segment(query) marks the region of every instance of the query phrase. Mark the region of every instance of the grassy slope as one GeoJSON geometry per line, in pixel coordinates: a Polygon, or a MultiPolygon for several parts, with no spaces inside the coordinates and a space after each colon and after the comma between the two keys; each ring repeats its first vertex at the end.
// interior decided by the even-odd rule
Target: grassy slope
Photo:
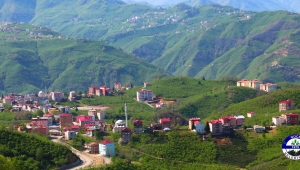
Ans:
{"type": "Polygon", "coordinates": [[[37,28],[23,25],[11,25],[10,28],[15,26],[18,28],[16,33],[9,33],[20,40],[8,40],[6,35],[4,38],[5,40],[0,42],[0,57],[2,61],[0,72],[0,91],[7,93],[10,92],[35,92],[46,87],[50,90],[61,90],[65,91],[74,90],[80,90],[85,91],[89,85],[103,85],[112,86],[115,81],[118,81],[125,85],[132,84],[141,84],[145,81],[151,81],[158,75],[165,76],[166,74],[163,70],[141,60],[134,56],[99,41],[92,41],[68,39],[61,39],[55,38],[47,40],[46,35],[51,35],[56,38],[58,33],[54,33],[46,29],[42,29],[34,30],[37,28]],[[29,37],[41,33],[42,40],[37,41],[29,37]],[[29,31],[24,31],[29,28],[29,31]],[[33,31],[32,35],[29,34],[33,31]]]}

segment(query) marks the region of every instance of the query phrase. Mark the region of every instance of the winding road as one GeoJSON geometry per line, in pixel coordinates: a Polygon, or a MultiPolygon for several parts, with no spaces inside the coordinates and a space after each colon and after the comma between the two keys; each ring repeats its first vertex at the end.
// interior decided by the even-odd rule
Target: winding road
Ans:
{"type": "Polygon", "coordinates": [[[51,136],[51,141],[62,144],[62,145],[66,145],[70,147],[72,152],[78,156],[81,161],[82,162],[78,165],[73,167],[66,168],[66,170],[76,170],[85,168],[93,164],[93,160],[89,157],[81,153],[81,152],[67,144],[61,141],[61,138],[63,137],[51,136]]]}

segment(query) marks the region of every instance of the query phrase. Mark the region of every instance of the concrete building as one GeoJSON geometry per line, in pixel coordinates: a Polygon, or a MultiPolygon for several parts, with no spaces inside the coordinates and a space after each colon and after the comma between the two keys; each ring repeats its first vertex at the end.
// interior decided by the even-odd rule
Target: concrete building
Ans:
{"type": "Polygon", "coordinates": [[[262,90],[268,92],[273,92],[276,88],[277,90],[278,85],[277,84],[267,83],[265,84],[260,84],[260,90],[262,90]]]}
{"type": "Polygon", "coordinates": [[[91,86],[90,88],[89,86],[89,90],[88,94],[89,96],[93,96],[96,95],[96,87],[95,86],[91,86]]]}
{"type": "Polygon", "coordinates": [[[204,123],[199,121],[195,121],[197,122],[194,122],[195,126],[196,130],[195,128],[196,132],[198,132],[200,134],[204,134],[204,123]]]}
{"type": "Polygon", "coordinates": [[[97,115],[97,111],[95,110],[89,110],[88,113],[89,116],[94,116],[96,119],[97,115]]]}
{"type": "Polygon", "coordinates": [[[67,127],[73,125],[73,118],[71,114],[65,114],[67,113],[63,114],[60,114],[60,127],[67,127]]]}
{"type": "Polygon", "coordinates": [[[245,120],[245,117],[242,115],[238,115],[233,117],[237,118],[236,119],[236,125],[239,126],[243,125],[245,120]]]}
{"type": "Polygon", "coordinates": [[[141,102],[146,101],[152,101],[153,99],[153,91],[151,90],[142,89],[142,90],[137,91],[137,101],[141,102]]]}
{"type": "Polygon", "coordinates": [[[258,125],[254,125],[253,128],[256,133],[261,133],[265,131],[265,127],[260,126],[258,125]]]}
{"type": "Polygon", "coordinates": [[[201,119],[199,118],[190,118],[189,121],[189,130],[193,130],[193,125],[195,129],[195,122],[198,121],[196,122],[201,122],[201,119]]]}
{"type": "Polygon", "coordinates": [[[282,114],[283,119],[286,124],[289,125],[298,125],[299,123],[299,115],[296,113],[289,113],[287,114],[282,114]]]}
{"type": "Polygon", "coordinates": [[[77,132],[73,131],[66,131],[64,132],[65,138],[65,140],[71,140],[76,136],[77,132]]]}
{"type": "Polygon", "coordinates": [[[282,116],[274,116],[276,117],[272,117],[272,123],[277,126],[281,126],[284,122],[284,120],[282,116]]]}
{"type": "Polygon", "coordinates": [[[114,85],[115,90],[117,91],[121,91],[122,90],[122,86],[121,83],[117,82],[115,82],[114,85]]]}
{"type": "Polygon", "coordinates": [[[43,126],[47,128],[48,128],[49,125],[52,125],[52,119],[50,119],[47,117],[41,117],[37,116],[37,118],[32,118],[32,120],[31,120],[33,124],[34,124],[38,126],[43,126]]]}
{"type": "Polygon", "coordinates": [[[89,153],[94,154],[99,154],[99,143],[97,142],[92,142],[92,143],[88,145],[88,149],[89,153]]]}
{"type": "Polygon", "coordinates": [[[76,101],[76,95],[75,91],[71,91],[69,94],[68,100],[71,101],[76,101]]]}
{"type": "Polygon", "coordinates": [[[125,128],[121,131],[122,135],[122,140],[126,143],[128,143],[131,139],[131,129],[127,127],[125,128]]]}
{"type": "Polygon", "coordinates": [[[162,126],[162,129],[169,128],[170,128],[170,118],[161,118],[159,121],[159,122],[162,126]]]}
{"type": "Polygon", "coordinates": [[[56,102],[60,102],[63,98],[64,100],[64,94],[61,92],[51,92],[50,95],[51,95],[51,99],[56,102]]]}
{"type": "Polygon", "coordinates": [[[105,118],[106,114],[104,111],[99,111],[101,112],[97,112],[97,116],[99,120],[101,120],[105,118]]]}
{"type": "Polygon", "coordinates": [[[213,120],[209,122],[210,131],[212,135],[218,135],[222,134],[222,122],[219,120],[213,120]]]}
{"type": "Polygon", "coordinates": [[[12,99],[9,97],[4,97],[3,102],[5,104],[10,104],[11,106],[12,102],[12,99]]]}
{"type": "Polygon", "coordinates": [[[105,140],[99,143],[99,153],[102,155],[110,157],[114,157],[115,155],[115,147],[114,142],[113,142],[109,140],[105,140]]]}
{"type": "Polygon", "coordinates": [[[134,120],[134,132],[135,134],[139,134],[143,133],[143,125],[142,120],[134,120]]]}
{"type": "Polygon", "coordinates": [[[279,112],[287,110],[294,110],[295,102],[292,100],[283,100],[285,101],[281,101],[279,104],[279,112]]]}
{"type": "Polygon", "coordinates": [[[219,117],[219,121],[223,122],[222,123],[222,125],[235,126],[237,125],[237,122],[235,117],[233,116],[224,116],[220,118],[219,117]]]}

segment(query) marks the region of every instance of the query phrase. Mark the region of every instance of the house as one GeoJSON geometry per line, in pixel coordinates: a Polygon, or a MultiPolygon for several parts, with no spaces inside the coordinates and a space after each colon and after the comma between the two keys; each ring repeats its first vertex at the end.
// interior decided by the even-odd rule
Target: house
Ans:
{"type": "Polygon", "coordinates": [[[68,100],[71,101],[76,101],[76,95],[75,91],[71,91],[69,94],[68,100]]]}
{"type": "Polygon", "coordinates": [[[150,82],[144,82],[144,88],[145,88],[150,85],[150,82]]]}
{"type": "Polygon", "coordinates": [[[248,112],[247,115],[247,117],[251,118],[252,117],[256,116],[256,113],[254,112],[248,112]]]}
{"type": "Polygon", "coordinates": [[[64,132],[65,138],[65,140],[71,140],[76,136],[77,132],[73,131],[66,131],[64,132]]]}
{"type": "Polygon", "coordinates": [[[196,132],[198,132],[200,134],[204,134],[204,123],[200,121],[195,121],[194,123],[196,132]]]}
{"type": "Polygon", "coordinates": [[[99,143],[99,152],[100,154],[105,156],[114,157],[116,155],[115,152],[115,147],[114,142],[113,142],[109,140],[105,140],[99,143]]]}
{"type": "Polygon", "coordinates": [[[4,97],[3,102],[5,104],[10,104],[11,106],[12,102],[12,99],[11,98],[7,96],[8,97],[4,97]]]}
{"type": "Polygon", "coordinates": [[[210,131],[212,135],[218,135],[222,134],[222,122],[219,120],[213,120],[209,122],[210,131]]]}
{"type": "Polygon", "coordinates": [[[47,127],[51,124],[52,126],[52,119],[50,119],[47,117],[41,117],[37,116],[37,118],[32,118],[32,120],[31,120],[33,124],[36,124],[38,126],[43,126],[47,128],[49,128],[47,127]]]}
{"type": "Polygon", "coordinates": [[[44,126],[37,126],[33,128],[32,128],[34,133],[38,133],[42,135],[46,135],[47,133],[47,128],[44,126]]]}
{"type": "Polygon", "coordinates": [[[101,120],[105,118],[106,114],[104,111],[99,111],[101,112],[97,112],[97,116],[99,120],[101,120]]]}
{"type": "Polygon", "coordinates": [[[114,89],[117,91],[121,91],[122,90],[122,86],[121,83],[117,82],[115,82],[114,85],[114,89]]]}
{"type": "Polygon", "coordinates": [[[66,127],[72,125],[73,125],[73,118],[71,114],[69,114],[63,113],[65,114],[60,114],[60,127],[66,127]]]}
{"type": "Polygon", "coordinates": [[[18,112],[22,111],[22,106],[12,106],[12,111],[14,111],[18,112]]]}
{"type": "Polygon", "coordinates": [[[236,125],[239,126],[243,125],[244,123],[245,117],[242,115],[238,115],[233,117],[237,118],[236,119],[236,125]]]}
{"type": "Polygon", "coordinates": [[[83,126],[87,124],[91,124],[92,118],[91,116],[85,115],[81,115],[77,117],[80,117],[78,118],[78,122],[80,126],[83,126]]]}
{"type": "Polygon", "coordinates": [[[201,119],[199,118],[190,118],[189,121],[189,130],[191,130],[195,129],[195,122],[198,121],[196,122],[201,122],[201,119]]]}
{"type": "Polygon", "coordinates": [[[299,124],[299,115],[296,113],[289,113],[287,114],[282,114],[283,119],[286,124],[289,125],[295,125],[299,124]]]}
{"type": "Polygon", "coordinates": [[[281,101],[279,104],[279,112],[287,110],[294,110],[295,102],[292,100],[283,100],[285,101],[281,101]]]}
{"type": "Polygon", "coordinates": [[[142,89],[142,90],[137,91],[137,96],[136,100],[140,102],[147,101],[152,101],[153,99],[153,91],[151,90],[142,89]]]}
{"type": "Polygon", "coordinates": [[[134,132],[135,134],[139,134],[143,133],[143,125],[142,120],[134,120],[134,132]]]}
{"type": "Polygon", "coordinates": [[[51,99],[56,102],[60,102],[63,98],[64,100],[64,94],[61,92],[51,92],[50,95],[51,95],[51,99]]]}
{"type": "Polygon", "coordinates": [[[253,128],[256,133],[261,133],[265,131],[265,127],[260,126],[258,125],[254,125],[253,128]]]}
{"type": "Polygon", "coordinates": [[[260,90],[262,90],[268,92],[273,92],[276,88],[277,90],[278,85],[277,84],[267,83],[265,84],[260,84],[260,90]]]}
{"type": "Polygon", "coordinates": [[[103,96],[108,96],[110,93],[110,88],[109,88],[105,86],[100,86],[100,90],[103,96]]]}
{"type": "Polygon", "coordinates": [[[89,110],[88,113],[89,116],[94,116],[94,118],[97,117],[97,111],[95,110],[89,110]]]}
{"type": "Polygon", "coordinates": [[[115,126],[113,127],[113,131],[114,133],[118,133],[122,131],[124,128],[125,130],[125,124],[123,120],[119,120],[115,122],[115,126]]]}
{"type": "Polygon", "coordinates": [[[219,117],[219,121],[223,122],[222,123],[222,125],[235,126],[237,125],[237,122],[235,117],[233,116],[224,116],[220,118],[219,117]]]}
{"type": "Polygon", "coordinates": [[[89,90],[88,94],[89,96],[93,96],[96,95],[96,87],[95,86],[91,86],[90,88],[89,86],[89,90]]]}
{"type": "Polygon", "coordinates": [[[282,116],[274,116],[276,117],[272,117],[272,123],[276,126],[281,126],[284,122],[284,120],[282,116]]]}
{"type": "Polygon", "coordinates": [[[128,143],[131,139],[131,129],[127,127],[125,128],[121,131],[122,135],[122,140],[126,143],[128,143]]]}
{"type": "Polygon", "coordinates": [[[88,149],[89,153],[94,154],[99,154],[99,143],[97,142],[92,142],[92,143],[88,145],[88,149]]]}
{"type": "Polygon", "coordinates": [[[260,82],[256,79],[252,80],[242,79],[243,80],[239,80],[237,83],[237,86],[247,87],[259,90],[260,88],[260,82]]]}
{"type": "Polygon", "coordinates": [[[159,122],[162,126],[162,129],[166,128],[170,128],[170,118],[161,118],[159,121],[159,122]]]}
{"type": "Polygon", "coordinates": [[[166,107],[168,105],[164,102],[159,102],[157,103],[156,103],[155,107],[156,105],[156,108],[166,107]]]}

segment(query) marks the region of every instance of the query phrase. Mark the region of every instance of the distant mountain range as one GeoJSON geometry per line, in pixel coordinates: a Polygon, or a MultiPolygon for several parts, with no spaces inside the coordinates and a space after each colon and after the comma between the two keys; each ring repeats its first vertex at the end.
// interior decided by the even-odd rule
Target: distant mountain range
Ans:
{"type": "MultiPolygon", "coordinates": [[[[96,0],[92,1],[82,0],[75,2],[71,0],[55,1],[38,0],[35,7],[35,14],[29,23],[48,27],[68,37],[82,39],[101,40],[111,45],[122,48],[125,52],[130,53],[161,68],[174,75],[181,75],[200,78],[217,79],[230,75],[249,79],[258,78],[262,81],[275,82],[289,81],[294,82],[299,82],[300,70],[299,62],[300,56],[299,38],[300,30],[300,14],[284,11],[259,12],[245,11],[226,6],[216,5],[205,5],[194,7],[184,4],[180,4],[167,8],[154,8],[148,5],[128,4],[119,0],[96,0]]],[[[7,10],[2,10],[1,16],[13,16],[17,15],[7,10]]],[[[138,82],[145,80],[137,76],[138,82]]],[[[159,70],[156,74],[166,74],[159,70]]],[[[15,5],[22,4],[14,0],[15,5]]],[[[22,17],[17,21],[26,21],[22,17]]],[[[154,74],[149,77],[153,78],[154,74]]],[[[200,2],[208,2],[203,0],[200,2]]]]}
{"type": "Polygon", "coordinates": [[[170,6],[175,5],[179,3],[185,3],[194,6],[210,4],[218,4],[224,6],[229,6],[243,10],[260,11],[284,10],[294,12],[300,12],[300,1],[298,0],[262,0],[264,1],[258,0],[124,0],[125,2],[130,3],[136,2],[143,3],[147,3],[151,5],[158,6],[170,6]]]}

